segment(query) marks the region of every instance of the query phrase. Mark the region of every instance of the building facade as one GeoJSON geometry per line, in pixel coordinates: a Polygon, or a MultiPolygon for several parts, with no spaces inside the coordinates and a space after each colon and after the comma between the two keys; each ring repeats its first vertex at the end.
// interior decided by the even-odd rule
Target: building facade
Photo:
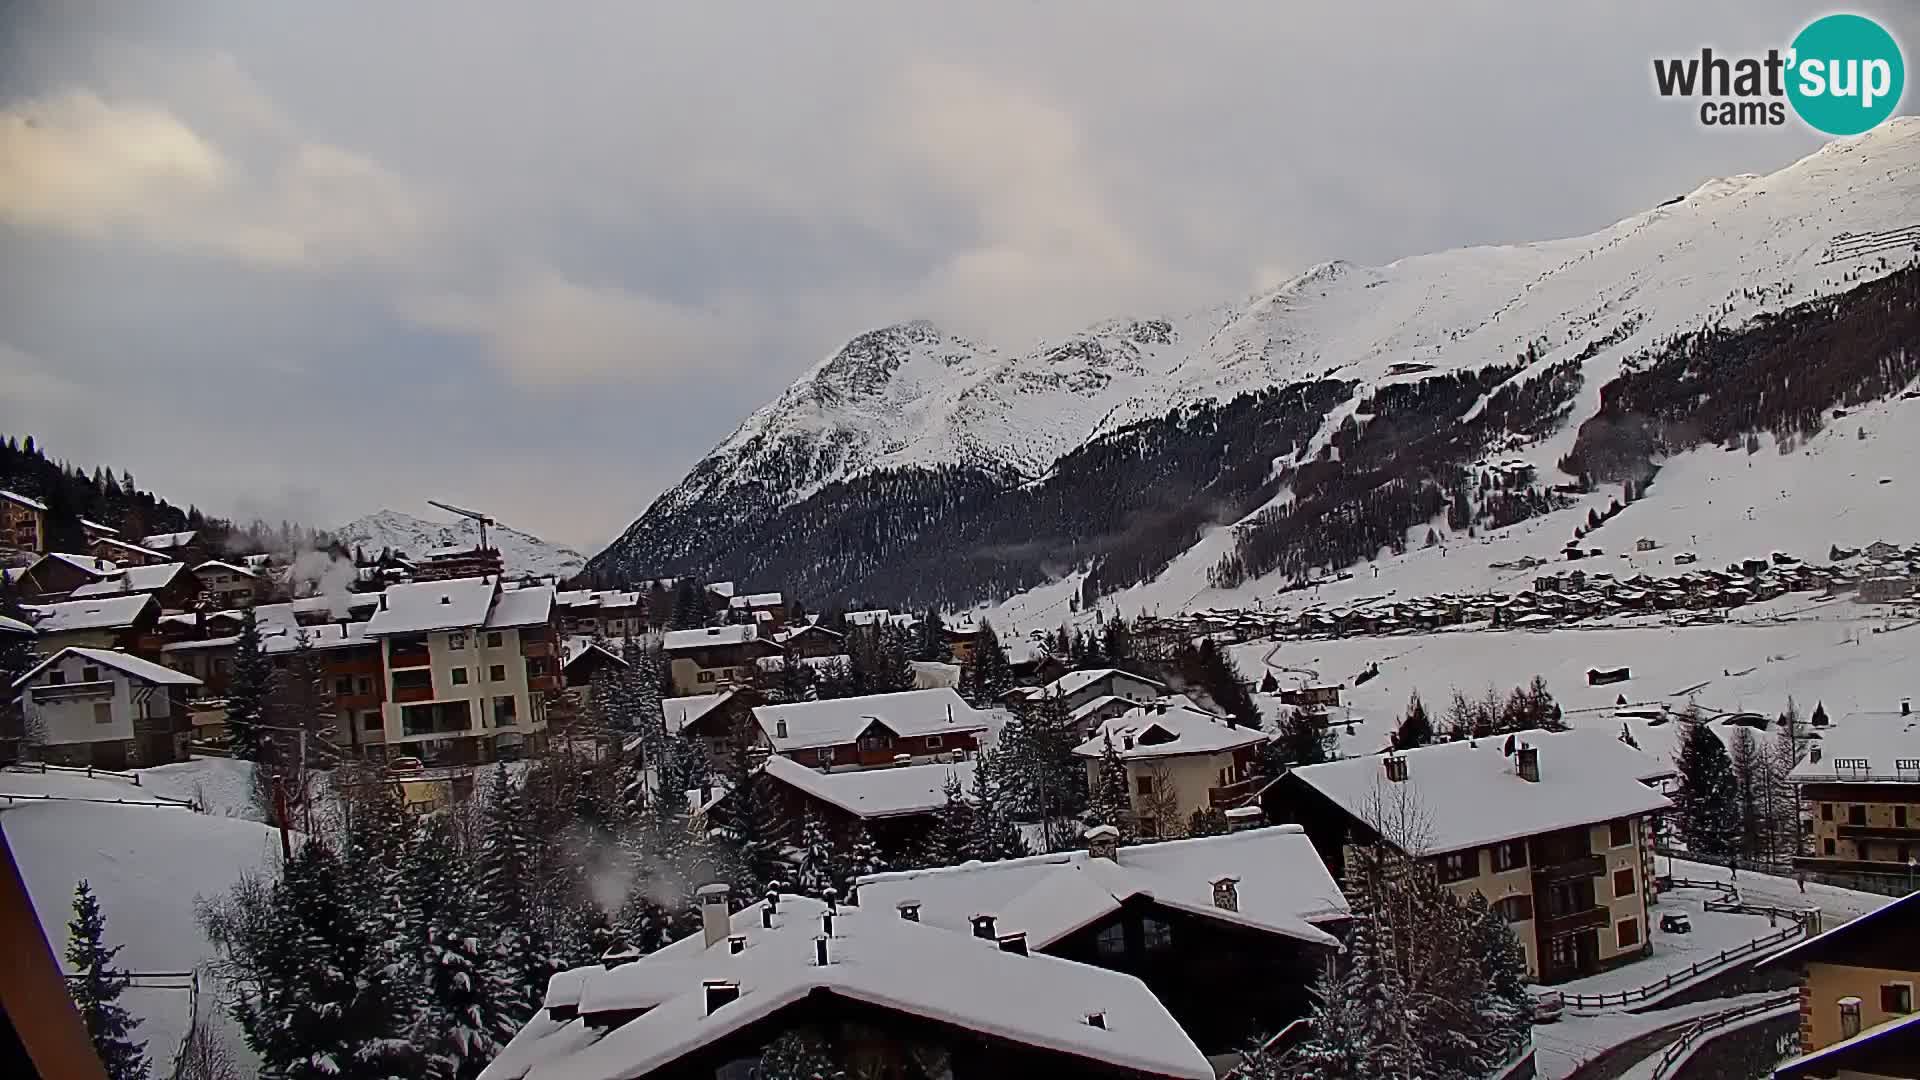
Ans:
{"type": "Polygon", "coordinates": [[[1913,859],[1920,858],[1920,735],[1905,729],[1912,716],[1895,713],[1851,713],[1809,748],[1807,757],[1790,774],[1811,819],[1810,850],[1796,861],[1809,868],[1862,872],[1905,873],[1913,859]]]}
{"type": "Polygon", "coordinates": [[[185,759],[190,726],[185,705],[185,691],[198,683],[194,678],[137,657],[109,650],[66,647],[21,677],[12,688],[21,695],[26,743],[34,757],[52,763],[124,770],[168,763],[185,759]]]}
{"type": "Polygon", "coordinates": [[[1786,1063],[1776,1075],[1795,1077],[1846,1077],[1867,1080],[1920,1075],[1920,1017],[1915,1008],[1915,987],[1920,984],[1920,892],[1808,940],[1763,962],[1764,967],[1800,969],[1799,1059],[1786,1063]],[[1850,1048],[1862,1051],[1854,1054],[1834,1053],[1850,1048]]]}
{"type": "Polygon", "coordinates": [[[46,505],[38,500],[10,491],[0,490],[0,543],[25,551],[41,553],[46,551],[46,505]]]}

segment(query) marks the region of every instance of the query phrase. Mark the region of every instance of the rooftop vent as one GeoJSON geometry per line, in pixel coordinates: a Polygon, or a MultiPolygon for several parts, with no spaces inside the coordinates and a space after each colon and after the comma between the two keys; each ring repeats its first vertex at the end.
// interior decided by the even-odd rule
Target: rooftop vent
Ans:
{"type": "Polygon", "coordinates": [[[451,601],[450,596],[443,594],[439,599],[439,603],[442,605],[450,605],[451,601]]]}
{"type": "Polygon", "coordinates": [[[975,937],[991,940],[996,939],[995,926],[995,916],[988,914],[975,914],[970,920],[975,937]]]}
{"type": "Polygon", "coordinates": [[[747,941],[746,935],[742,934],[729,935],[728,941],[730,953],[738,955],[743,952],[747,941]]]}
{"type": "Polygon", "coordinates": [[[815,938],[815,953],[816,965],[823,967],[828,966],[830,960],[829,947],[829,935],[820,935],[815,938]]]}
{"type": "Polygon", "coordinates": [[[1263,810],[1258,806],[1248,805],[1227,810],[1224,815],[1227,821],[1230,832],[1238,832],[1261,827],[1264,820],[1263,810]]]}
{"type": "Polygon", "coordinates": [[[1029,954],[1027,935],[1024,931],[998,937],[998,943],[1000,951],[1021,956],[1025,956],[1029,954]]]}
{"type": "Polygon", "coordinates": [[[1082,834],[1088,845],[1088,849],[1090,857],[1114,860],[1117,856],[1119,830],[1111,825],[1100,825],[1087,830],[1082,834]]]}
{"type": "Polygon", "coordinates": [[[1536,783],[1540,782],[1539,748],[1535,747],[1522,745],[1517,751],[1517,763],[1518,775],[1527,782],[1536,783]]]}
{"type": "Polygon", "coordinates": [[[740,985],[736,982],[730,981],[710,980],[703,983],[705,993],[706,1013],[710,1015],[723,1006],[737,1000],[740,995],[740,985]]]}
{"type": "Polygon", "coordinates": [[[1389,755],[1384,760],[1385,773],[1388,780],[1397,783],[1407,781],[1409,774],[1409,768],[1407,758],[1396,755],[1389,755]]]}
{"type": "Polygon", "coordinates": [[[1231,912],[1238,912],[1237,878],[1230,876],[1223,876],[1212,881],[1213,901],[1216,908],[1231,912]]]}
{"type": "Polygon", "coordinates": [[[696,890],[702,918],[705,947],[711,947],[728,937],[730,930],[730,917],[728,906],[730,887],[724,883],[713,883],[696,890]]]}
{"type": "Polygon", "coordinates": [[[902,900],[896,905],[901,919],[911,922],[920,922],[920,902],[915,900],[902,900]]]}
{"type": "Polygon", "coordinates": [[[1107,1019],[1104,1011],[1095,1011],[1087,1013],[1085,1019],[1088,1026],[1098,1029],[1107,1030],[1107,1019]]]}
{"type": "Polygon", "coordinates": [[[789,731],[788,722],[783,716],[776,718],[776,737],[784,739],[789,737],[789,731]]]}

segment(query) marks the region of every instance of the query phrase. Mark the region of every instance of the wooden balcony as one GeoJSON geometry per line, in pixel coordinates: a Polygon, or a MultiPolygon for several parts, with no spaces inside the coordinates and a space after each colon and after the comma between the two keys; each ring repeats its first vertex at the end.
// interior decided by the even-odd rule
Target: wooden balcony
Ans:
{"type": "Polygon", "coordinates": [[[1562,936],[1590,929],[1606,927],[1611,919],[1609,909],[1601,906],[1560,915],[1538,914],[1539,934],[1542,939],[1562,936]]]}
{"type": "Polygon", "coordinates": [[[430,652],[426,647],[418,648],[393,648],[389,650],[387,662],[390,668],[398,669],[430,666],[430,652]]]}
{"type": "Polygon", "coordinates": [[[523,640],[521,644],[521,652],[524,658],[553,658],[557,656],[557,647],[554,642],[546,640],[523,640]]]}
{"type": "Polygon", "coordinates": [[[1842,823],[1837,826],[1838,836],[1843,839],[1871,839],[1902,841],[1920,843],[1920,819],[1905,827],[1889,826],[1857,825],[1842,823]]]}
{"type": "MultiPolygon", "coordinates": [[[[1590,854],[1536,866],[1532,869],[1535,883],[1573,880],[1603,876],[1606,866],[1603,856],[1590,854]]],[[[1542,891],[1536,883],[1536,892],[1542,891]]]]}
{"type": "Polygon", "coordinates": [[[433,699],[434,693],[431,685],[414,687],[408,686],[401,686],[394,689],[392,698],[395,702],[406,703],[429,701],[433,699]]]}

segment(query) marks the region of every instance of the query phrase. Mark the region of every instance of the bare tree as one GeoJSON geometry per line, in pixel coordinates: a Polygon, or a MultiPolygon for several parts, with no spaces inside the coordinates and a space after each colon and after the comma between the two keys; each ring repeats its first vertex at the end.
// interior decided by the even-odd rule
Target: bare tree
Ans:
{"type": "Polygon", "coordinates": [[[1180,803],[1178,789],[1169,766],[1164,761],[1154,761],[1145,772],[1151,789],[1140,797],[1143,812],[1155,821],[1155,835],[1162,839],[1172,839],[1185,835],[1185,824],[1180,815],[1180,803]]]}
{"type": "Polygon", "coordinates": [[[174,1080],[243,1080],[233,1055],[223,1039],[203,1020],[196,1020],[185,1042],[175,1067],[174,1080]]]}

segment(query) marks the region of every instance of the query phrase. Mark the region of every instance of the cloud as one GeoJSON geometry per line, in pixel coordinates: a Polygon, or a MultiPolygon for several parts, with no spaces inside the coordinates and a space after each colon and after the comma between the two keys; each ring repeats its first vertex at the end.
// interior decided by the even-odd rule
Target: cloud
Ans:
{"type": "Polygon", "coordinates": [[[716,312],[689,307],[614,285],[582,284],[544,267],[522,273],[491,297],[444,292],[402,304],[403,312],[425,327],[478,338],[503,373],[527,388],[609,381],[654,381],[723,371],[744,341],[738,322],[716,312]]]}
{"type": "MultiPolygon", "coordinates": [[[[357,261],[394,259],[413,253],[430,217],[409,185],[365,156],[323,143],[271,138],[264,159],[254,164],[228,152],[172,109],[149,101],[105,98],[91,89],[73,88],[9,104],[0,111],[0,223],[94,239],[128,236],[165,249],[212,255],[252,264],[285,267],[329,267],[357,261]]],[[[259,132],[278,126],[264,100],[235,97],[233,103],[259,132]]]]}

